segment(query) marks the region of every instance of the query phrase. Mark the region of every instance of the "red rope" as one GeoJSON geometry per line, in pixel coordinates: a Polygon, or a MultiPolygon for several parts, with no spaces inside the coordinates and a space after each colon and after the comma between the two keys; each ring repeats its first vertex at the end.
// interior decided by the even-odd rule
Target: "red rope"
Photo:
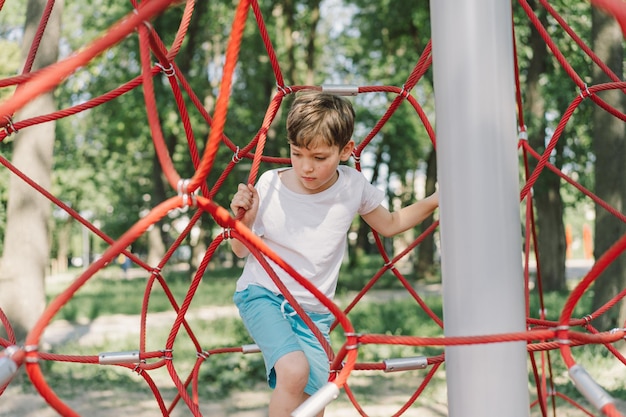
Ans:
{"type": "MultiPolygon", "coordinates": [[[[333,382],[344,389],[361,415],[366,415],[347,383],[352,371],[382,371],[385,365],[356,362],[360,344],[389,344],[431,347],[526,341],[539,398],[531,406],[539,405],[544,416],[548,413],[548,398],[556,414],[555,398],[560,398],[583,410],[576,402],[555,391],[549,352],[558,348],[569,368],[575,364],[570,348],[601,343],[623,364],[626,359],[612,344],[624,338],[624,329],[602,333],[590,325],[591,320],[606,313],[626,296],[626,288],[586,318],[571,318],[573,309],[593,281],[624,250],[625,238],[621,239],[603,255],[571,294],[558,321],[547,321],[542,291],[541,266],[537,258],[537,283],[540,300],[539,318],[528,317],[526,332],[465,337],[433,337],[357,334],[347,315],[386,272],[391,272],[409,294],[434,322],[443,328],[443,320],[436,315],[395,265],[417,248],[438,226],[438,221],[394,257],[386,253],[381,237],[375,234],[376,244],[384,264],[343,311],[264,245],[263,241],[212,200],[237,163],[244,158],[253,160],[247,182],[255,183],[262,163],[288,164],[289,159],[264,155],[267,134],[280,109],[285,96],[303,90],[321,90],[320,86],[286,86],[281,67],[257,1],[241,1],[237,8],[227,49],[222,82],[214,116],[208,113],[175,62],[186,35],[196,3],[188,0],[175,37],[169,49],[165,47],[158,34],[148,21],[163,12],[173,1],[155,0],[133,4],[137,9],[80,52],[41,71],[29,72],[54,2],[48,1],[22,74],[0,80],[0,87],[18,85],[15,93],[0,105],[0,141],[20,129],[74,115],[116,98],[142,85],[156,155],[170,185],[179,195],[158,205],[118,240],[111,239],[49,192],[38,185],[0,155],[0,163],[110,245],[109,249],[48,306],[26,339],[25,346],[16,354],[20,366],[25,359],[27,374],[44,399],[63,416],[77,415],[54,392],[45,379],[39,365],[40,360],[95,364],[100,360],[94,355],[62,355],[39,352],[38,347],[43,331],[58,312],[98,271],[123,252],[149,274],[144,291],[140,319],[139,364],[118,364],[140,374],[152,391],[162,415],[169,416],[181,399],[193,416],[199,416],[200,366],[212,355],[244,352],[242,347],[205,349],[186,318],[211,260],[226,238],[240,239],[260,261],[293,307],[317,336],[332,362],[333,382]],[[13,123],[11,116],[30,100],[57,86],[77,69],[134,31],[138,31],[140,43],[141,74],[118,88],[73,107],[13,123]],[[239,148],[224,133],[228,104],[249,7],[251,7],[276,80],[277,92],[270,102],[259,130],[251,140],[239,148]],[[178,303],[161,272],[198,223],[205,213],[227,231],[212,241],[191,281],[184,299],[178,303]],[[182,180],[175,169],[161,129],[152,77],[163,72],[167,77],[186,138],[195,174],[190,180],[182,180]],[[171,245],[157,266],[152,268],[126,249],[172,209],[195,209],[189,223],[171,245]],[[335,353],[266,261],[271,260],[310,292],[334,314],[345,335],[345,341],[335,353]],[[162,351],[147,351],[146,340],[151,294],[157,289],[164,292],[176,316],[162,351]],[[175,367],[173,347],[183,330],[197,351],[198,357],[192,370],[183,379],[175,367]],[[211,128],[203,156],[199,152],[184,94],[211,128]],[[165,367],[178,394],[168,407],[149,371],[165,367]],[[210,189],[206,181],[222,143],[233,152],[233,158],[210,189]],[[535,352],[540,352],[541,370],[535,359],[535,352]],[[574,332],[572,327],[581,327],[584,331],[574,332]],[[159,62],[156,66],[151,61],[153,56],[159,62]],[[203,196],[195,195],[198,188],[203,196]]],[[[626,115],[598,98],[597,92],[613,89],[626,90],[626,85],[601,62],[545,0],[540,2],[585,54],[610,77],[613,82],[588,87],[569,64],[525,0],[520,0],[523,9],[563,68],[580,90],[564,114],[544,153],[540,155],[524,140],[520,140],[527,180],[520,194],[520,201],[526,200],[526,240],[524,250],[524,281],[528,289],[530,253],[538,248],[530,189],[547,168],[621,221],[626,221],[626,215],[603,201],[551,164],[549,159],[568,122],[584,99],[589,98],[614,116],[626,121],[626,115]],[[528,156],[538,160],[535,171],[529,173],[528,156]]],[[[411,92],[432,64],[432,46],[429,41],[402,86],[358,86],[358,94],[381,93],[394,95],[388,108],[355,150],[354,157],[358,170],[362,153],[405,99],[417,114],[434,148],[436,144],[435,131],[425,111],[411,92]]],[[[428,358],[429,370],[425,379],[395,415],[401,415],[416,401],[444,360],[443,354],[428,358]]],[[[625,12],[620,0],[596,0],[596,4],[612,13],[624,28],[625,12]]],[[[8,318],[0,309],[0,321],[7,331],[8,339],[0,339],[0,345],[6,348],[17,343],[8,318]]],[[[521,83],[516,72],[516,94],[520,132],[525,133],[521,83]]],[[[621,415],[611,404],[601,411],[610,416],[621,415]]],[[[527,289],[525,296],[529,315],[530,296],[527,289]]]]}
{"type": "Polygon", "coordinates": [[[144,22],[164,11],[174,0],[153,0],[148,2],[143,2],[136,13],[132,13],[112,27],[106,34],[81,51],[64,60],[38,71],[30,80],[15,92],[14,96],[0,104],[0,119],[9,117],[31,100],[40,95],[51,90],[78,68],[86,64],[109,47],[122,40],[144,22]]]}
{"type": "Polygon", "coordinates": [[[613,15],[618,22],[625,37],[626,37],[626,9],[622,1],[618,0],[592,0],[592,3],[604,10],[613,15]]]}
{"type": "Polygon", "coordinates": [[[192,191],[196,189],[201,181],[204,181],[212,167],[218,148],[223,133],[232,83],[232,79],[236,65],[247,14],[251,2],[242,0],[238,5],[233,23],[231,37],[227,48],[220,93],[217,99],[216,108],[212,128],[208,138],[206,149],[200,165],[190,182],[188,190],[192,191]]]}

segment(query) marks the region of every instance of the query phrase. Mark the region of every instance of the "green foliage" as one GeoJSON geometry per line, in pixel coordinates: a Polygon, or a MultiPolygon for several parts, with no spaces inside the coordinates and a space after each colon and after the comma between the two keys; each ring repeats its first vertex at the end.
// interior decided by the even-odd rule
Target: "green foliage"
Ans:
{"type": "MultiPolygon", "coordinates": [[[[443,330],[403,291],[374,291],[348,315],[357,333],[435,337],[443,337],[443,330]]],[[[152,395],[142,379],[126,368],[70,363],[41,361],[45,378],[62,397],[84,396],[88,391],[103,391],[142,393],[148,397],[152,395]]],[[[230,393],[250,389],[266,389],[263,360],[260,354],[227,353],[210,355],[202,364],[200,370],[200,397],[205,401],[218,398],[227,398],[230,393]]],[[[97,317],[130,312],[134,314],[139,311],[145,282],[141,279],[124,280],[110,278],[98,280],[103,284],[98,287],[92,282],[75,296],[84,303],[74,304],[83,311],[96,293],[102,306],[97,317]],[[114,281],[119,287],[113,286],[109,281],[114,281]]],[[[252,342],[238,317],[227,317],[213,320],[189,320],[189,324],[204,350],[248,344],[252,342]]],[[[211,306],[229,305],[236,278],[240,271],[236,269],[218,270],[206,276],[199,288],[197,297],[202,300],[201,304],[192,304],[192,309],[211,306]]],[[[397,374],[397,380],[390,375],[354,373],[349,382],[357,395],[370,398],[374,391],[386,390],[402,392],[408,381],[421,381],[423,370],[397,374]]],[[[379,362],[386,359],[416,356],[432,356],[444,352],[442,347],[418,347],[395,345],[360,345],[359,350],[359,362],[379,362]]],[[[73,342],[53,347],[53,353],[91,355],[95,352],[114,352],[138,349],[138,336],[110,334],[93,347],[73,342]]],[[[617,361],[603,346],[582,346],[573,348],[576,361],[601,378],[617,361]]],[[[182,375],[187,375],[197,360],[196,348],[182,327],[178,333],[173,352],[175,369],[182,375]]],[[[580,400],[580,395],[563,377],[567,372],[557,352],[550,352],[552,371],[558,380],[557,390],[580,400]]],[[[169,335],[171,321],[164,319],[160,326],[150,327],[146,342],[147,349],[162,349],[169,335]]],[[[548,293],[543,297],[549,320],[557,318],[569,294],[548,293]]],[[[177,299],[184,295],[189,284],[187,274],[166,274],[166,279],[177,299]]],[[[425,303],[441,318],[443,313],[441,295],[424,296],[425,303]]],[[[151,373],[166,395],[173,395],[175,391],[168,376],[163,379],[151,373]]],[[[336,349],[346,342],[340,327],[331,334],[332,345],[336,349]]],[[[574,318],[589,312],[590,297],[585,297],[575,311],[574,318]]],[[[624,393],[624,385],[617,382],[606,388],[617,398],[624,393]]],[[[149,312],[172,311],[170,306],[157,307],[158,301],[149,312]]],[[[531,294],[531,312],[538,312],[538,300],[531,294]]],[[[341,305],[351,301],[350,295],[344,294],[337,301],[341,305]]],[[[53,295],[61,291],[63,285],[49,287],[53,295]]],[[[529,384],[533,388],[532,371],[529,366],[529,384]]],[[[154,290],[151,299],[156,302],[160,295],[154,290]]],[[[367,276],[369,271],[358,271],[354,275],[367,276]]],[[[25,390],[31,389],[31,384],[25,385],[25,390]]]]}
{"type": "MultiPolygon", "coordinates": [[[[348,263],[344,263],[340,271],[337,292],[341,294],[347,291],[360,291],[384,265],[383,259],[378,255],[360,255],[359,268],[352,268],[348,263]]],[[[378,280],[375,285],[375,289],[401,289],[402,285],[392,272],[386,271],[378,280]]]]}
{"type": "MultiPolygon", "coordinates": [[[[384,293],[378,296],[378,301],[372,301],[358,304],[354,310],[350,312],[349,317],[357,333],[431,337],[443,337],[443,331],[414,300],[407,296],[407,292],[397,291],[387,301],[384,293]]],[[[442,353],[443,349],[439,347],[422,348],[418,347],[397,345],[365,345],[359,351],[361,360],[376,362],[391,358],[418,356],[430,356],[442,353]]],[[[442,317],[441,296],[429,296],[424,301],[438,316],[442,317]]]]}
{"type": "MultiPolygon", "coordinates": [[[[560,316],[564,301],[569,294],[568,292],[548,292],[540,296],[535,291],[530,294],[530,305],[529,309],[530,313],[530,317],[536,318],[540,317],[539,313],[541,309],[542,303],[545,308],[546,319],[551,320],[558,321],[560,316]]],[[[591,307],[591,296],[582,297],[574,309],[571,318],[582,318],[592,312],[591,307]]],[[[589,293],[592,294],[592,289],[589,293]]]]}
{"type": "MultiPolygon", "coordinates": [[[[121,269],[115,265],[111,265],[103,273],[104,277],[94,277],[83,286],[60,311],[57,318],[74,322],[85,319],[92,320],[102,315],[121,314],[137,314],[141,312],[147,282],[145,278],[123,279],[121,269]]],[[[207,273],[199,285],[192,304],[193,308],[211,305],[230,305],[232,301],[232,295],[234,291],[235,277],[239,273],[239,269],[219,269],[207,273]]],[[[191,273],[175,272],[164,274],[167,285],[178,305],[182,303],[187,294],[191,280],[191,273]]],[[[153,313],[167,311],[172,311],[173,307],[159,283],[155,281],[150,294],[148,311],[153,313]]],[[[48,284],[48,299],[50,300],[65,290],[67,284],[48,284]]]]}
{"type": "MultiPolygon", "coordinates": [[[[25,20],[25,1],[21,0],[7,2],[4,4],[0,13],[0,61],[2,64],[0,67],[0,78],[5,78],[18,75],[21,69],[20,66],[22,61],[20,41],[23,33],[23,28],[25,20]]],[[[10,173],[3,167],[0,171],[0,253],[4,242],[4,235],[6,220],[6,205],[8,197],[8,188],[10,173]]],[[[7,137],[0,145],[0,153],[4,158],[11,159],[12,151],[12,137],[7,137]]],[[[8,98],[13,94],[15,87],[5,87],[0,90],[0,103],[8,98]]]]}
{"type": "MultiPolygon", "coordinates": [[[[64,396],[84,395],[88,391],[102,391],[124,389],[150,394],[150,389],[142,379],[125,368],[87,364],[43,361],[43,369],[57,392],[64,396]],[[82,381],[77,386],[76,381],[82,381]]],[[[220,398],[229,392],[239,389],[250,388],[259,381],[263,381],[264,367],[261,355],[256,354],[246,355],[237,353],[210,355],[202,365],[200,373],[201,391],[202,398],[220,398]]],[[[206,350],[213,347],[234,346],[250,342],[245,329],[240,320],[232,318],[225,318],[212,321],[189,320],[189,323],[206,350]]],[[[97,346],[87,346],[72,342],[55,348],[53,353],[79,355],[93,355],[95,350],[102,352],[135,351],[139,345],[136,337],[121,337],[111,334],[97,346]]],[[[178,373],[183,376],[190,373],[197,357],[196,349],[182,328],[174,345],[173,354],[174,365],[178,373]]],[[[170,330],[165,326],[149,330],[147,343],[148,349],[162,349],[170,330]]],[[[175,388],[171,383],[167,383],[157,374],[153,375],[160,388],[167,392],[174,392],[175,388]]]]}
{"type": "MultiPolygon", "coordinates": [[[[561,145],[551,157],[550,161],[588,189],[593,190],[593,156],[591,150],[590,126],[592,103],[583,103],[577,110],[569,122],[559,140],[561,145]]],[[[537,131],[543,123],[547,123],[546,140],[552,136],[568,105],[579,93],[578,89],[554,55],[549,54],[546,70],[541,76],[540,85],[540,93],[545,102],[545,120],[533,120],[529,109],[524,109],[529,131],[537,131]]],[[[546,17],[546,28],[556,47],[566,58],[568,64],[590,84],[591,73],[589,69],[593,64],[589,58],[552,17],[546,17]]],[[[526,95],[527,89],[525,84],[531,58],[538,52],[533,50],[529,35],[534,29],[521,7],[514,6],[514,19],[519,68],[522,87],[523,100],[527,101],[526,95]]],[[[561,15],[576,34],[589,46],[591,39],[591,4],[583,2],[566,1],[551,5],[561,15]]],[[[577,204],[585,197],[572,187],[561,187],[561,195],[567,207],[577,204]]],[[[537,7],[535,13],[542,18],[548,13],[541,7],[537,7]]],[[[535,187],[541,192],[542,183],[538,182],[535,187]]],[[[540,146],[536,151],[542,152],[546,146],[540,146]]]]}
{"type": "MultiPolygon", "coordinates": [[[[430,36],[428,2],[344,1],[350,16],[338,27],[333,15],[327,15],[315,34],[317,54],[309,61],[306,47],[313,15],[310,5],[316,2],[296,1],[291,11],[282,3],[262,2],[261,6],[287,85],[306,83],[307,71],[313,71],[315,84],[403,85],[430,36]]],[[[176,191],[166,188],[164,197],[155,190],[159,177],[142,91],[137,89],[97,108],[57,122],[53,193],[75,209],[100,221],[105,233],[118,238],[146,211],[176,191]]],[[[209,112],[213,111],[219,88],[224,53],[234,9],[232,0],[197,2],[192,27],[176,61],[209,112]]],[[[269,102],[276,90],[274,73],[252,17],[246,27],[225,133],[240,148],[257,134],[269,102]]],[[[58,88],[55,95],[61,108],[79,104],[120,86],[139,74],[138,37],[134,33],[75,73],[58,88]]],[[[114,276],[90,280],[61,311],[57,318],[73,321],[90,320],[110,314],[139,314],[145,290],[145,279],[121,280],[116,265],[103,272],[114,276]]],[[[409,173],[421,165],[431,144],[417,118],[405,102],[369,147],[381,150],[377,168],[404,183],[409,173]]],[[[349,316],[358,332],[400,335],[439,336],[443,331],[412,300],[403,298],[379,303],[362,303],[349,316]]],[[[131,3],[106,0],[67,0],[62,48],[65,56],[87,45],[133,9],[131,3]]],[[[124,369],[43,361],[42,365],[54,388],[80,396],[85,388],[96,390],[123,388],[148,391],[140,378],[124,369]]],[[[218,397],[264,380],[261,355],[209,356],[201,369],[203,395],[218,397]]],[[[558,161],[564,171],[575,172],[583,185],[592,186],[593,163],[588,126],[591,105],[582,105],[564,133],[565,147],[558,161]]],[[[165,75],[154,77],[159,116],[175,167],[185,177],[193,174],[190,150],[165,75]]],[[[0,14],[0,78],[19,72],[19,42],[24,19],[25,1],[7,1],[0,14]]],[[[552,59],[541,84],[547,98],[548,137],[576,90],[558,63],[552,59]]],[[[206,273],[191,308],[230,304],[237,269],[206,273]]],[[[210,322],[193,322],[207,347],[250,343],[248,335],[238,319],[222,319],[210,322]]],[[[357,137],[361,139],[382,115],[394,96],[383,94],[354,99],[358,117],[357,137]]],[[[364,259],[360,269],[343,268],[337,292],[342,297],[363,287],[382,265],[380,257],[364,259]]],[[[418,349],[405,346],[362,346],[359,359],[375,361],[391,357],[441,353],[441,348],[418,349]]],[[[589,3],[565,1],[560,4],[560,11],[584,39],[590,39],[589,3]]],[[[515,22],[522,83],[533,53],[528,44],[531,27],[515,6],[515,22]]],[[[573,66],[582,74],[590,64],[551,19],[548,29],[573,66]]],[[[173,41],[183,7],[173,7],[152,22],[168,46],[173,41]]],[[[267,155],[286,156],[283,119],[288,98],[276,123],[268,133],[267,155]]],[[[176,345],[177,366],[190,369],[197,353],[183,331],[176,345]]],[[[214,200],[226,206],[236,182],[247,180],[249,166],[244,163],[224,184],[214,200]]],[[[430,71],[413,92],[430,116],[434,113],[430,71]]],[[[166,280],[179,304],[188,292],[190,275],[168,273],[166,280]]],[[[603,347],[576,348],[576,357],[589,364],[611,363],[603,347]]],[[[211,127],[194,109],[189,116],[196,141],[201,152],[211,127]]],[[[157,283],[150,295],[150,313],[173,310],[157,283]]],[[[222,146],[207,182],[212,187],[233,154],[222,146]]],[[[543,297],[549,318],[557,318],[566,295],[551,292],[543,297]]],[[[7,174],[5,169],[0,174],[0,238],[4,233],[7,174]]],[[[386,272],[374,289],[402,289],[395,277],[386,272]]],[[[93,354],[93,349],[76,344],[63,346],[62,352],[93,354]]],[[[150,335],[149,346],[162,346],[168,329],[150,335]]],[[[431,296],[425,301],[441,317],[441,299],[431,296]]],[[[579,316],[589,312],[590,297],[585,297],[574,313],[579,316]]],[[[566,204],[579,205],[575,191],[563,190],[566,204]]],[[[64,219],[56,218],[51,231],[53,241],[64,219]]],[[[539,309],[538,296],[531,295],[531,316],[539,309]]],[[[120,343],[107,342],[100,350],[120,350],[120,343]]],[[[136,338],[123,341],[129,349],[136,349],[136,338]]],[[[52,287],[50,298],[60,293],[65,286],[52,287]]],[[[342,343],[341,334],[332,334],[335,347],[342,343]]],[[[12,91],[1,90],[0,101],[12,91]]],[[[2,155],[10,155],[8,140],[2,155]]],[[[617,389],[617,397],[624,395],[624,387],[617,389]]]]}
{"type": "MultiPolygon", "coordinates": [[[[17,75],[19,69],[18,64],[20,62],[21,58],[20,48],[18,43],[10,40],[0,35],[0,58],[4,64],[0,69],[0,78],[4,79],[5,78],[17,75]]],[[[5,100],[13,94],[14,89],[2,88],[4,89],[0,89],[0,100],[5,100]]]]}
{"type": "Polygon", "coordinates": [[[265,370],[262,356],[256,355],[256,356],[242,357],[228,356],[224,358],[211,358],[202,369],[201,377],[202,389],[203,393],[209,398],[220,398],[238,390],[252,389],[261,382],[265,380],[265,370]]]}

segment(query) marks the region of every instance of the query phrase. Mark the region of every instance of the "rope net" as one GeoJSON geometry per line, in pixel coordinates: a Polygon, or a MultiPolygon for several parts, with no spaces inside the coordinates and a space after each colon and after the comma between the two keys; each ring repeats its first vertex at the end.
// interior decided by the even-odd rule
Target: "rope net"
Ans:
{"type": "MultiPolygon", "coordinates": [[[[48,3],[23,73],[0,80],[1,88],[19,87],[0,106],[0,140],[35,125],[77,115],[119,97],[132,89],[142,89],[154,146],[162,172],[177,195],[160,203],[117,239],[111,238],[52,193],[35,182],[4,157],[0,156],[1,164],[109,245],[108,249],[49,304],[22,344],[17,340],[7,316],[0,310],[0,320],[7,332],[7,339],[0,339],[0,395],[6,388],[18,368],[24,367],[32,383],[47,403],[63,416],[79,415],[60,398],[46,380],[41,364],[46,360],[123,367],[136,372],[152,390],[159,410],[166,417],[177,407],[186,407],[193,416],[201,416],[198,380],[202,365],[216,355],[255,352],[255,345],[205,348],[204,334],[196,333],[186,317],[201,280],[211,279],[211,273],[207,268],[217,249],[229,239],[241,239],[267,269],[296,311],[304,317],[301,309],[270,268],[267,258],[286,271],[318,298],[336,317],[335,331],[341,329],[344,340],[342,346],[332,347],[323,340],[333,371],[329,383],[343,390],[361,415],[368,415],[349,385],[350,375],[356,371],[387,371],[425,369],[425,376],[414,392],[394,415],[401,415],[415,403],[444,362],[443,353],[430,356],[391,359],[378,363],[364,363],[357,360],[359,348],[369,344],[443,348],[447,346],[520,341],[526,341],[538,399],[530,405],[546,416],[558,398],[591,415],[595,412],[557,390],[550,366],[550,352],[558,350],[570,371],[580,371],[573,353],[575,347],[592,344],[604,345],[617,361],[626,364],[626,360],[614,345],[624,338],[625,329],[597,330],[591,324],[591,320],[603,314],[621,301],[626,293],[624,289],[600,309],[579,318],[571,317],[574,309],[596,279],[626,248],[626,235],[602,255],[570,294],[558,320],[548,320],[543,313],[537,318],[527,317],[527,332],[466,337],[428,337],[362,333],[354,327],[348,315],[384,273],[390,272],[437,325],[443,329],[443,320],[428,305],[396,265],[438,228],[437,221],[398,254],[389,254],[378,235],[374,236],[383,265],[344,310],[327,299],[295,270],[276,255],[213,198],[240,161],[251,160],[247,182],[255,183],[262,163],[287,164],[289,160],[263,153],[268,131],[286,96],[302,90],[330,90],[347,95],[385,93],[392,98],[386,111],[358,144],[353,155],[356,168],[361,169],[361,155],[399,107],[409,104],[435,146],[435,132],[423,107],[411,93],[432,64],[431,43],[427,44],[401,86],[377,85],[332,88],[316,85],[287,85],[257,1],[242,1],[237,5],[225,54],[220,88],[213,114],[209,114],[179,68],[176,59],[187,32],[196,5],[194,1],[154,0],[133,5],[134,9],[99,38],[67,58],[38,71],[30,71],[44,29],[54,5],[53,0],[48,3]],[[125,254],[147,274],[140,326],[139,350],[130,352],[112,352],[89,355],[63,355],[43,351],[40,347],[42,335],[52,319],[89,280],[121,254],[125,254]],[[13,120],[16,112],[40,95],[53,89],[77,70],[128,36],[138,36],[141,74],[120,87],[78,105],[23,120],[13,120]],[[255,136],[245,144],[236,144],[226,134],[225,123],[244,31],[249,22],[255,22],[271,63],[277,87],[255,136]],[[162,272],[204,212],[224,231],[214,238],[193,276],[184,299],[177,303],[162,272]],[[166,78],[180,115],[195,172],[191,178],[182,178],[176,170],[164,136],[154,89],[155,78],[162,75],[166,78]],[[190,210],[193,214],[189,224],[171,245],[158,265],[149,265],[127,249],[152,226],[167,218],[167,213],[179,209],[190,210]],[[165,293],[176,315],[164,345],[157,350],[146,347],[147,320],[151,292],[159,289],[165,293]],[[170,47],[166,47],[160,35],[149,22],[175,4],[184,8],[178,31],[170,47]],[[197,353],[193,370],[183,375],[175,366],[174,344],[183,332],[191,339],[197,353]],[[211,128],[202,153],[190,125],[190,112],[198,112],[211,128]],[[151,374],[165,368],[178,394],[168,402],[151,374]],[[206,180],[214,167],[219,149],[226,147],[233,156],[214,184],[206,180]]],[[[524,275],[528,290],[530,278],[530,266],[536,247],[532,188],[539,176],[551,172],[622,222],[626,221],[624,214],[595,195],[551,163],[550,156],[576,109],[585,101],[591,100],[619,119],[626,120],[626,115],[602,100],[596,93],[610,89],[625,89],[626,84],[592,53],[545,0],[540,2],[587,55],[603,69],[612,81],[604,84],[588,86],[569,64],[530,5],[524,0],[519,0],[521,6],[562,67],[578,88],[544,151],[538,154],[527,142],[520,86],[518,81],[519,146],[527,176],[519,197],[526,209],[524,275]],[[536,161],[535,169],[530,169],[530,160],[536,161]]],[[[606,416],[620,416],[614,401],[583,369],[574,379],[589,402],[606,416]]],[[[609,12],[625,27],[626,10],[620,0],[601,0],[596,4],[609,12]]],[[[541,273],[537,267],[537,285],[541,286],[541,273]]]]}

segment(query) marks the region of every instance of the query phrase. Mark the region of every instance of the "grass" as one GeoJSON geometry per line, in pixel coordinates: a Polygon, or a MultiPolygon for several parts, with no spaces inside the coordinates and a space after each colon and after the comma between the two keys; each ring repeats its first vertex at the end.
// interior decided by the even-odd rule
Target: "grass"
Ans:
{"type": "MultiPolygon", "coordinates": [[[[107,276],[88,282],[61,311],[56,318],[72,321],[92,320],[101,316],[120,314],[139,314],[146,289],[146,278],[122,279],[112,269],[107,276]]],[[[399,297],[389,301],[372,297],[359,303],[348,315],[357,332],[398,335],[441,336],[443,332],[410,297],[399,297]]],[[[137,374],[125,368],[43,361],[41,366],[50,383],[60,395],[79,395],[86,390],[113,390],[120,389],[136,392],[149,392],[148,387],[137,374]]],[[[252,389],[265,379],[261,354],[244,355],[237,353],[209,357],[202,365],[200,376],[202,398],[224,398],[234,391],[252,389]]],[[[190,325],[204,350],[227,346],[240,346],[251,342],[238,317],[227,317],[214,320],[189,320],[190,325]]],[[[232,306],[231,300],[239,268],[210,270],[198,287],[191,310],[209,306],[232,306]]],[[[410,375],[404,374],[390,375],[355,372],[349,383],[358,395],[366,398],[373,392],[408,389],[425,375],[424,371],[411,371],[410,375]]],[[[385,359],[420,355],[433,356],[444,351],[441,347],[417,347],[393,345],[366,345],[359,348],[359,362],[378,362],[385,359]]],[[[617,361],[602,345],[574,348],[574,357],[595,377],[601,378],[615,368],[617,361]]],[[[82,355],[138,349],[138,336],[132,335],[121,339],[106,340],[99,346],[85,346],[75,342],[52,348],[54,352],[82,355]]],[[[181,376],[187,375],[197,358],[196,348],[185,331],[181,330],[176,340],[174,352],[174,365],[181,376]]],[[[374,262],[359,269],[346,272],[347,287],[342,287],[344,275],[338,290],[338,305],[348,305],[352,292],[379,268],[374,262]]],[[[557,390],[580,401],[580,395],[566,377],[567,371],[558,352],[550,352],[551,366],[559,384],[557,390]]],[[[170,272],[165,279],[179,305],[189,290],[190,272],[170,272]]],[[[148,350],[162,349],[169,334],[171,322],[164,322],[162,326],[149,329],[147,343],[148,350]]],[[[172,307],[158,283],[150,293],[150,313],[172,311],[172,307]]],[[[556,319],[568,295],[563,293],[551,293],[544,296],[545,305],[549,318],[556,319]]],[[[175,394],[169,375],[162,370],[154,372],[156,381],[170,397],[175,394]]],[[[626,396],[626,386],[622,377],[605,388],[617,399],[626,396]]],[[[443,310],[441,296],[433,295],[423,299],[440,318],[443,310]]],[[[374,289],[398,288],[393,279],[383,276],[374,289]]],[[[54,297],[66,288],[68,283],[49,285],[49,298],[54,297]]],[[[583,299],[574,314],[579,318],[588,311],[590,300],[583,299]]],[[[340,347],[344,340],[340,330],[330,335],[335,348],[340,347]]],[[[442,366],[432,384],[445,386],[445,378],[442,366]]],[[[531,298],[531,312],[539,311],[537,296],[531,298]]],[[[529,389],[532,395],[535,386],[529,366],[529,389]]]]}
{"type": "MultiPolygon", "coordinates": [[[[148,273],[143,274],[141,278],[125,279],[121,277],[121,270],[115,266],[110,266],[101,277],[94,276],[80,289],[62,309],[56,318],[76,322],[83,320],[92,320],[100,316],[118,314],[140,314],[145,293],[148,289],[146,285],[148,273]]],[[[241,270],[236,268],[225,268],[207,272],[193,297],[204,305],[215,306],[231,305],[236,278],[241,270]]],[[[164,277],[167,285],[178,305],[181,305],[188,292],[191,280],[190,272],[181,271],[170,271],[164,277]]],[[[172,311],[172,306],[161,285],[156,280],[149,294],[149,312],[172,311]]],[[[54,298],[67,288],[68,282],[58,282],[47,285],[48,301],[54,298]]]]}

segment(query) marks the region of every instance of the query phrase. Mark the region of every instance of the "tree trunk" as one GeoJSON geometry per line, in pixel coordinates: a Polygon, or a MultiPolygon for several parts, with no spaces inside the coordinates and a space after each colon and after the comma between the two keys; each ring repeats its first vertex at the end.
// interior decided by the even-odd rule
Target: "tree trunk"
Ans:
{"type": "MultiPolygon", "coordinates": [[[[166,235],[162,228],[164,221],[162,220],[154,224],[149,230],[147,234],[148,238],[148,250],[146,262],[150,266],[155,267],[160,263],[167,250],[166,235]]],[[[153,186],[153,194],[152,198],[154,202],[155,206],[166,200],[166,187],[161,166],[155,151],[153,158],[152,174],[153,186]]]]}
{"type": "MultiPolygon", "coordinates": [[[[626,133],[625,124],[600,108],[595,106],[593,114],[592,129],[593,147],[596,158],[595,173],[595,194],[622,214],[626,208],[626,186],[623,170],[626,165],[626,143],[624,139],[626,133]]],[[[618,23],[611,17],[594,9],[592,19],[593,51],[622,79],[624,55],[622,34],[618,23]]],[[[593,302],[593,310],[597,309],[621,291],[626,285],[626,254],[622,255],[612,263],[596,281],[593,302]]],[[[626,232],[626,226],[612,214],[597,205],[595,222],[594,255],[597,259],[626,232]]],[[[626,318],[626,303],[623,299],[618,306],[593,322],[600,329],[606,329],[616,326],[621,326],[626,318]]],[[[625,110],[623,91],[612,90],[599,94],[603,99],[621,111],[625,110]]],[[[594,66],[594,84],[606,82],[610,79],[594,66]]]]}
{"type": "MultiPolygon", "coordinates": [[[[11,176],[9,186],[9,194],[7,206],[7,222],[3,255],[0,267],[0,306],[7,315],[19,340],[31,329],[45,308],[45,290],[44,279],[50,253],[48,226],[51,209],[50,202],[16,176],[11,176]]],[[[24,129],[15,135],[12,163],[41,186],[49,190],[51,183],[51,172],[55,131],[55,123],[49,122],[24,129]]],[[[63,1],[57,1],[40,46],[32,70],[34,71],[57,62],[63,1]]],[[[27,13],[22,51],[23,58],[27,55],[42,14],[46,4],[46,0],[28,0],[27,13]]],[[[15,118],[20,120],[52,112],[56,109],[52,91],[38,97],[23,107],[15,118]]]]}
{"type": "MultiPolygon", "coordinates": [[[[563,203],[560,192],[560,178],[545,169],[535,183],[533,196],[536,212],[537,238],[537,251],[543,288],[547,291],[558,291],[566,289],[565,261],[566,250],[565,237],[565,231],[563,223],[563,203]]],[[[529,144],[540,153],[545,150],[545,136],[546,126],[545,110],[546,104],[541,92],[540,79],[547,70],[547,51],[545,43],[534,28],[530,36],[533,53],[528,69],[527,82],[526,104],[529,127],[529,144]]],[[[563,147],[563,138],[555,149],[557,162],[552,162],[558,166],[563,147]]],[[[545,23],[545,12],[539,18],[545,23]]]]}
{"type": "Polygon", "coordinates": [[[307,73],[306,76],[305,83],[312,86],[315,82],[316,66],[317,49],[316,45],[317,33],[317,29],[321,15],[319,7],[320,0],[311,0],[307,6],[311,14],[311,20],[307,37],[306,52],[307,73]]]}
{"type": "Polygon", "coordinates": [[[68,219],[63,221],[57,229],[58,236],[57,239],[57,254],[56,258],[57,268],[56,273],[63,273],[67,272],[68,266],[68,259],[70,255],[70,243],[72,227],[74,223],[74,219],[68,215],[68,219]]]}
{"type": "Polygon", "coordinates": [[[288,85],[297,83],[297,76],[295,50],[293,29],[295,28],[295,5],[293,0],[284,0],[277,5],[282,9],[282,16],[283,20],[276,19],[282,23],[281,32],[287,59],[286,58],[287,65],[284,71],[287,77],[285,81],[288,85]]]}

